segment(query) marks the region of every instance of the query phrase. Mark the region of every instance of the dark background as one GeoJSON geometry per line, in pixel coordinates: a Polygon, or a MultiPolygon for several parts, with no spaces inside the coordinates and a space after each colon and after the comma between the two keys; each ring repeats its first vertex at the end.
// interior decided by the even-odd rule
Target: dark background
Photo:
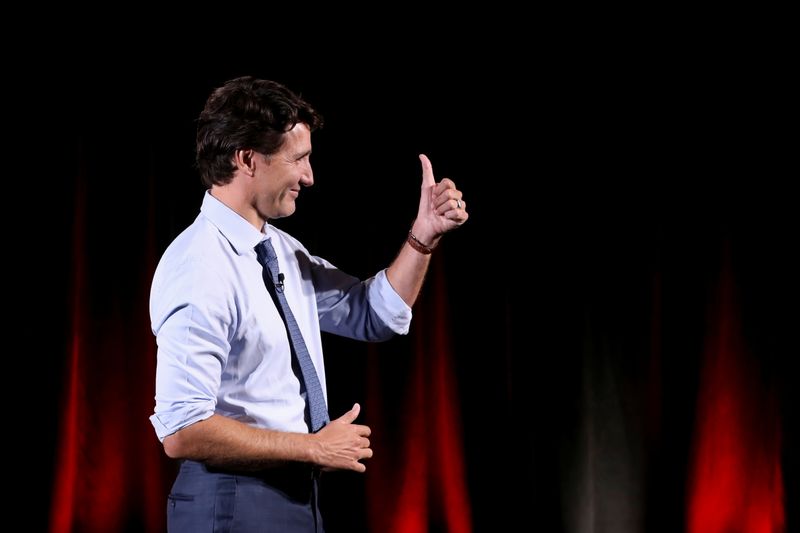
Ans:
{"type": "MultiPolygon", "coordinates": [[[[526,516],[547,531],[571,530],[570,516],[581,515],[569,487],[578,486],[583,437],[603,432],[585,421],[615,412],[631,446],[630,468],[638,482],[599,479],[592,490],[606,494],[636,487],[640,521],[647,531],[678,531],[685,525],[692,450],[699,438],[697,418],[704,360],[724,272],[730,274],[740,323],[738,346],[758,378],[739,392],[774,397],[782,430],[780,451],[789,527],[798,521],[797,401],[794,369],[799,266],[794,253],[798,215],[792,190],[798,171],[790,156],[796,149],[787,131],[788,79],[780,64],[745,48],[684,53],[666,47],[598,46],[554,40],[529,53],[451,46],[428,53],[391,54],[378,46],[379,61],[362,56],[363,48],[273,57],[256,49],[229,55],[220,50],[117,52],[109,62],[95,44],[49,51],[45,69],[22,64],[13,84],[32,113],[19,132],[21,173],[9,200],[22,261],[17,331],[35,364],[19,374],[25,384],[36,371],[36,393],[30,395],[36,437],[57,452],[75,310],[74,270],[83,263],[88,281],[80,301],[88,322],[111,331],[131,331],[141,345],[152,341],[146,318],[147,283],[155,258],[196,215],[203,191],[193,165],[194,121],[210,91],[231,77],[247,74],[279,80],[304,96],[325,116],[326,126],[313,137],[315,185],[301,196],[296,215],[277,224],[344,270],[363,277],[388,264],[399,247],[417,209],[420,152],[430,155],[437,178],[451,177],[463,191],[472,218],[444,241],[437,255],[444,275],[468,489],[474,530],[515,530],[526,516]]],[[[332,415],[366,396],[369,353],[355,342],[326,339],[332,415]]],[[[332,482],[328,504],[332,532],[366,529],[364,479],[346,474],[332,482]]],[[[379,371],[386,394],[405,390],[411,339],[396,339],[379,371]]],[[[58,454],[44,454],[36,464],[36,495],[49,502],[58,454]]],[[[112,343],[93,357],[137,357],[112,343]]],[[[368,414],[373,420],[396,413],[402,404],[389,401],[383,412],[368,414]]],[[[125,420],[131,413],[112,412],[109,419],[125,420]]],[[[44,515],[31,518],[34,526],[47,523],[44,515]]]]}

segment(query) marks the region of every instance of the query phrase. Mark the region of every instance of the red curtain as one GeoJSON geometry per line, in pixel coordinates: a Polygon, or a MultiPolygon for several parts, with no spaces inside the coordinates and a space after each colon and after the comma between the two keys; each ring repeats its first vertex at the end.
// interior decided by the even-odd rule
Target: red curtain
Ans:
{"type": "MultiPolygon", "coordinates": [[[[90,226],[108,222],[89,217],[97,211],[91,207],[85,177],[81,173],[76,181],[72,244],[72,273],[70,298],[71,329],[67,347],[62,399],[60,403],[60,428],[50,518],[50,533],[126,531],[160,532],[165,530],[166,491],[172,471],[147,419],[154,405],[155,346],[149,326],[147,305],[150,281],[155,262],[152,210],[146,209],[141,230],[144,240],[121,243],[115,239],[106,243],[122,246],[119,256],[97,248],[90,236],[97,234],[90,226]],[[112,269],[118,283],[107,283],[108,277],[100,272],[112,269]],[[123,268],[106,262],[130,261],[136,268],[123,268]],[[125,280],[125,274],[138,271],[138,276],[125,280]]],[[[144,188],[143,201],[152,197],[152,189],[144,188]]]]}
{"type": "MultiPolygon", "coordinates": [[[[423,295],[415,307],[411,331],[414,349],[405,387],[400,398],[398,415],[388,417],[370,417],[369,421],[376,439],[376,455],[368,464],[370,474],[367,478],[367,501],[371,531],[406,533],[422,533],[430,531],[445,531],[455,533],[468,533],[472,531],[471,512],[466,479],[456,373],[454,368],[457,358],[453,352],[446,283],[442,255],[433,258],[432,270],[423,295]],[[394,433],[397,440],[388,443],[385,435],[394,433]],[[393,431],[389,427],[395,420],[401,426],[393,431]]],[[[379,370],[384,355],[376,346],[370,355],[370,377],[368,383],[368,405],[380,405],[386,402],[382,391],[389,376],[382,376],[379,370]]]]}
{"type": "Polygon", "coordinates": [[[733,531],[749,533],[777,533],[785,530],[784,496],[781,461],[781,432],[777,399],[769,376],[765,376],[756,359],[748,349],[742,330],[733,275],[730,266],[726,265],[712,306],[704,365],[701,378],[694,437],[694,457],[689,478],[687,526],[688,533],[727,533],[733,531]]]}

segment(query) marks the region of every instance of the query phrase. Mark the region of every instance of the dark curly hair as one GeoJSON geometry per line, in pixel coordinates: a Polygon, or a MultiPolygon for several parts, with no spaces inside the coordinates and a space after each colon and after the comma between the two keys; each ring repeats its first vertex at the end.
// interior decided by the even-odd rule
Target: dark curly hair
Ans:
{"type": "Polygon", "coordinates": [[[251,149],[266,155],[274,154],[280,149],[284,141],[284,133],[290,130],[298,123],[305,123],[312,132],[323,125],[322,117],[304,100],[279,83],[247,76],[231,80],[213,91],[198,119],[196,146],[196,162],[203,183],[209,188],[213,185],[223,185],[231,181],[235,167],[232,161],[235,151],[241,149],[251,149]]]}

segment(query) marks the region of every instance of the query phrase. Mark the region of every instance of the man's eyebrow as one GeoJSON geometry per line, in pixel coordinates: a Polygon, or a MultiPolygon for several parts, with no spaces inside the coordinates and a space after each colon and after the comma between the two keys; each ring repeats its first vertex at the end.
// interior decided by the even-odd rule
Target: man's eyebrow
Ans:
{"type": "Polygon", "coordinates": [[[310,148],[309,150],[295,154],[295,159],[298,160],[310,155],[311,155],[312,151],[310,148]]]}

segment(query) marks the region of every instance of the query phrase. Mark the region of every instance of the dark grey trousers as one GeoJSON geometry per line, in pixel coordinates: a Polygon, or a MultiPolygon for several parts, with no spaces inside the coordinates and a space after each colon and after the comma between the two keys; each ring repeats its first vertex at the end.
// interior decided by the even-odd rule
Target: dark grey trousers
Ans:
{"type": "Polygon", "coordinates": [[[307,465],[295,465],[246,474],[213,469],[195,461],[183,461],[169,497],[167,511],[168,529],[169,533],[272,533],[317,533],[324,532],[318,504],[318,472],[307,465]]]}

